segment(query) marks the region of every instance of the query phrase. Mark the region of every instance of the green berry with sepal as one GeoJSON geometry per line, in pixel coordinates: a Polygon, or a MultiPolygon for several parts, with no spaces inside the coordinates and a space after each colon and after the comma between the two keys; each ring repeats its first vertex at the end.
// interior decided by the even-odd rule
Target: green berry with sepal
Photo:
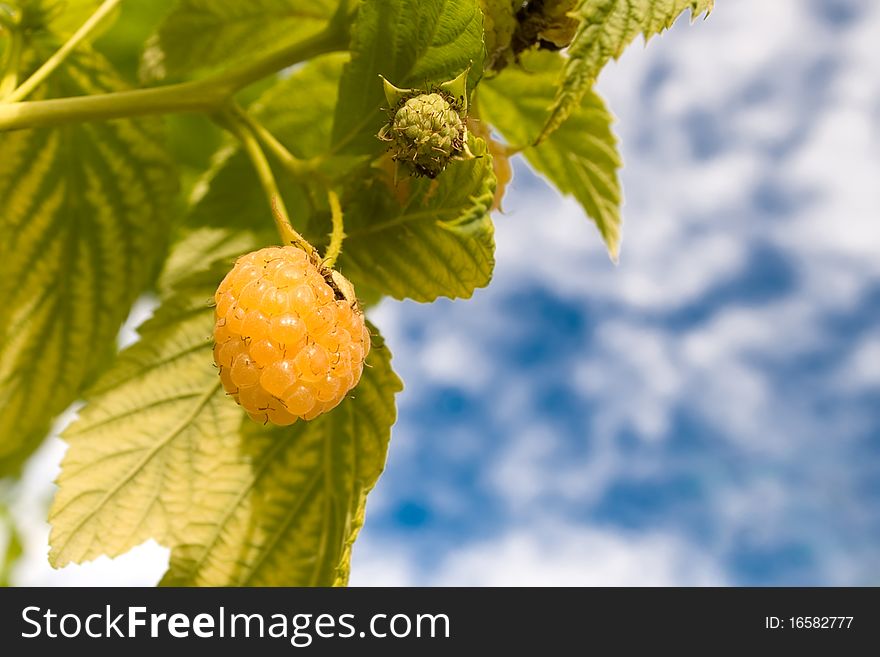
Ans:
{"type": "Polygon", "coordinates": [[[380,131],[378,137],[389,144],[394,159],[407,167],[413,175],[434,178],[441,173],[452,160],[470,159],[474,157],[467,146],[467,86],[468,68],[454,79],[427,90],[400,89],[382,77],[386,99],[390,109],[388,122],[380,131]]]}

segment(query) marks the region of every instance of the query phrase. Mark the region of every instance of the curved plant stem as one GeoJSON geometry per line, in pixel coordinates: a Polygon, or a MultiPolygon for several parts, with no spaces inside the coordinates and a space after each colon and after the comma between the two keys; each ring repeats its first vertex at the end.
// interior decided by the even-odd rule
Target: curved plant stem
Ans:
{"type": "Polygon", "coordinates": [[[249,125],[242,120],[239,113],[232,107],[225,112],[215,117],[218,123],[232,133],[240,142],[252,164],[269,203],[273,211],[273,217],[280,237],[283,244],[296,246],[302,249],[311,257],[315,256],[315,248],[293,228],[268,160],[257,138],[250,129],[249,125]]]}
{"type": "Polygon", "coordinates": [[[238,119],[247,125],[249,129],[262,143],[266,148],[293,177],[300,179],[314,173],[311,163],[296,157],[262,124],[239,106],[235,105],[233,109],[238,119]]]}
{"type": "Polygon", "coordinates": [[[345,237],[343,215],[338,195],[333,189],[328,188],[327,192],[328,200],[331,209],[332,229],[330,236],[330,243],[325,253],[324,260],[324,265],[328,268],[333,269],[337,259],[341,252],[343,242],[345,237]]]}
{"type": "Polygon", "coordinates": [[[0,68],[0,100],[2,100],[15,89],[18,79],[18,74],[23,48],[24,37],[20,30],[15,26],[9,27],[10,33],[9,42],[3,60],[3,64],[0,68]]]}
{"type": "MultiPolygon", "coordinates": [[[[332,269],[341,251],[343,242],[345,238],[343,216],[338,195],[332,188],[330,182],[317,168],[321,158],[305,160],[296,157],[264,126],[250,114],[237,105],[232,108],[237,120],[246,125],[248,129],[278,161],[293,178],[305,181],[311,179],[326,189],[328,201],[331,210],[332,228],[329,244],[323,259],[324,266],[332,269]]],[[[309,199],[314,206],[316,200],[313,195],[314,187],[308,186],[309,199]]]]}
{"type": "MultiPolygon", "coordinates": [[[[303,183],[314,182],[324,188],[329,188],[331,183],[319,168],[323,160],[322,156],[303,160],[295,156],[263,125],[254,117],[236,104],[233,108],[241,120],[248,125],[249,129],[262,143],[264,147],[278,162],[292,178],[303,183]]],[[[320,202],[316,197],[316,186],[305,184],[308,196],[313,210],[320,202]]]]}
{"type": "Polygon", "coordinates": [[[322,32],[269,54],[253,62],[249,62],[200,80],[154,88],[58,99],[9,103],[0,102],[0,131],[58,125],[81,121],[123,118],[140,115],[180,112],[216,112],[224,110],[232,96],[240,89],[277,71],[318,55],[343,49],[348,46],[348,24],[334,21],[322,32]]]}
{"type": "Polygon", "coordinates": [[[106,19],[109,14],[117,8],[122,0],[105,0],[81,27],[47,60],[25,81],[6,98],[6,102],[16,102],[24,99],[49,77],[76,47],[91,35],[94,30],[106,19]]]}

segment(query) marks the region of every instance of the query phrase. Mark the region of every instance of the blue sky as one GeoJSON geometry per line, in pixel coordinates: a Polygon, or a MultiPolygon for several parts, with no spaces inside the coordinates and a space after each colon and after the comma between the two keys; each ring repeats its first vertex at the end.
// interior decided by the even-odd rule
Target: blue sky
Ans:
{"type": "MultiPolygon", "coordinates": [[[[470,300],[430,304],[385,302],[372,314],[395,353],[395,366],[406,381],[386,472],[371,497],[366,526],[355,550],[352,584],[572,584],[877,584],[880,579],[880,114],[880,3],[854,0],[719,0],[711,18],[692,27],[684,20],[645,48],[637,43],[601,76],[599,88],[615,112],[624,160],[625,230],[620,266],[610,264],[595,230],[573,202],[561,198],[519,163],[504,214],[497,217],[498,264],[494,283],[470,300]]],[[[154,583],[164,568],[166,552],[149,544],[122,558],[54,572],[45,567],[43,526],[33,523],[18,583],[154,583]]],[[[50,441],[26,484],[39,498],[64,448],[50,441]]]]}

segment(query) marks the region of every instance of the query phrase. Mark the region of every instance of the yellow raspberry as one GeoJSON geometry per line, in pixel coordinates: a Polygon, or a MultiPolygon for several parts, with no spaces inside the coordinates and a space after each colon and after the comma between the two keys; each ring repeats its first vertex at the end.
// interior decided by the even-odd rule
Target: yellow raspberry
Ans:
{"type": "Polygon", "coordinates": [[[215,294],[214,358],[224,388],[248,413],[255,421],[285,426],[300,418],[310,420],[335,407],[359,381],[370,346],[370,337],[350,283],[339,274],[312,262],[302,250],[292,246],[265,248],[241,257],[221,283],[215,294]]]}

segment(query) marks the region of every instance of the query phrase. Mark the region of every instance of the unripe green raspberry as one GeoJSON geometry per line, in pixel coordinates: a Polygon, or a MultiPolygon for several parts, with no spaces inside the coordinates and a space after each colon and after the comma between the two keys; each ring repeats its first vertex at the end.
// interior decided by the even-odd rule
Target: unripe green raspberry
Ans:
{"type": "Polygon", "coordinates": [[[309,420],[335,407],[359,381],[370,346],[370,337],[350,283],[337,272],[331,272],[312,262],[302,250],[292,246],[265,248],[241,257],[219,286],[215,296],[214,356],[224,388],[256,421],[288,426],[300,418],[309,420]]]}
{"type": "Polygon", "coordinates": [[[452,159],[466,159],[472,156],[467,145],[468,134],[465,120],[467,108],[466,97],[467,70],[457,78],[428,91],[397,89],[385,79],[385,94],[391,108],[389,121],[378,134],[379,138],[390,143],[394,159],[408,167],[413,174],[434,178],[441,173],[452,159]]]}
{"type": "Polygon", "coordinates": [[[394,116],[388,136],[393,143],[394,156],[400,161],[409,165],[414,172],[433,178],[444,170],[453,155],[461,153],[466,135],[466,128],[461,118],[447,97],[438,93],[429,93],[416,96],[407,100],[394,116]]]}

